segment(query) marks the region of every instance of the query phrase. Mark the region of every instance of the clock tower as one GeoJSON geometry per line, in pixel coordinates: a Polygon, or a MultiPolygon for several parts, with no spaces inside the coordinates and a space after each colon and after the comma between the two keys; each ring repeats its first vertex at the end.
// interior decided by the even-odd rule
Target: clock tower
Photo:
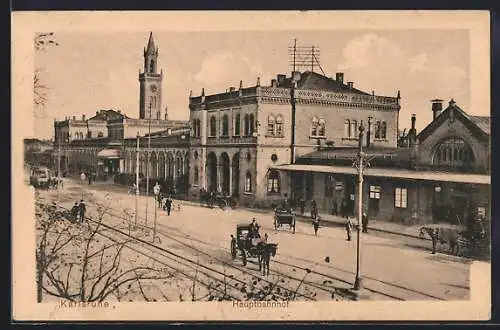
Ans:
{"type": "Polygon", "coordinates": [[[157,68],[158,60],[158,48],[155,46],[153,36],[151,31],[147,46],[144,50],[144,67],[143,72],[139,72],[140,94],[139,115],[139,119],[148,119],[161,120],[162,116],[161,87],[163,75],[162,69],[158,74],[157,68]]]}

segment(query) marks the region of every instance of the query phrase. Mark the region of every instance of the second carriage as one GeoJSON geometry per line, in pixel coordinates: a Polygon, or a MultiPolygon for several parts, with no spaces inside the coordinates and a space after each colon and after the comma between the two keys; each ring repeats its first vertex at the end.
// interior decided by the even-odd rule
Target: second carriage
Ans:
{"type": "Polygon", "coordinates": [[[292,208],[275,208],[274,211],[274,226],[275,230],[276,230],[284,225],[288,225],[294,234],[295,233],[296,221],[295,214],[292,208]]]}

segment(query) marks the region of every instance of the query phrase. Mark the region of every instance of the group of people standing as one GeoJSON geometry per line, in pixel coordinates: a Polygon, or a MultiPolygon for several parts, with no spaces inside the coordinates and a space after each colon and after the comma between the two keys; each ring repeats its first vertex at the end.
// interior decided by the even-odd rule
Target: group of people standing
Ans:
{"type": "Polygon", "coordinates": [[[161,187],[158,182],[157,182],[155,186],[153,187],[153,191],[157,201],[159,207],[166,211],[168,216],[170,215],[172,208],[173,201],[171,196],[170,195],[166,195],[165,193],[161,191],[161,187]]]}
{"type": "Polygon", "coordinates": [[[84,203],[83,199],[79,202],[81,203],[75,202],[71,210],[72,221],[77,222],[83,223],[85,219],[86,207],[85,203],[84,203]]]}

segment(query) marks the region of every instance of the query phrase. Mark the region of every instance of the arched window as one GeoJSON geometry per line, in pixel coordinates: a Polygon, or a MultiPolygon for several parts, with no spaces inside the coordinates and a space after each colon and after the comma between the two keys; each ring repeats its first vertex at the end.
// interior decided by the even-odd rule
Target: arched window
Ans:
{"type": "Polygon", "coordinates": [[[215,137],[216,135],[216,129],[217,131],[216,124],[216,120],[215,116],[211,116],[210,121],[210,135],[211,137],[215,137]]]}
{"type": "Polygon", "coordinates": [[[150,62],[150,72],[154,72],[154,62],[152,59],[150,62]]]}
{"type": "Polygon", "coordinates": [[[247,172],[245,178],[245,192],[249,192],[248,193],[252,192],[252,185],[251,176],[250,172],[247,172]]]}
{"type": "Polygon", "coordinates": [[[222,123],[222,136],[226,136],[230,135],[228,133],[228,117],[225,113],[223,116],[222,123]]]}
{"type": "Polygon", "coordinates": [[[354,138],[358,138],[358,127],[357,122],[356,120],[352,120],[351,123],[351,137],[354,138]]]}
{"type": "Polygon", "coordinates": [[[374,130],[375,132],[375,139],[380,139],[381,137],[381,123],[380,121],[376,121],[374,130]]]}
{"type": "Polygon", "coordinates": [[[386,139],[387,137],[387,124],[384,120],[384,122],[382,122],[381,129],[381,137],[382,139],[386,139]]]}
{"type": "Polygon", "coordinates": [[[318,132],[318,136],[323,136],[324,138],[325,134],[325,128],[326,124],[325,120],[321,118],[319,121],[318,132]]]}
{"type": "Polygon", "coordinates": [[[268,185],[267,189],[268,193],[279,193],[280,191],[280,179],[279,172],[276,170],[270,170],[268,177],[268,185]]]}
{"type": "Polygon", "coordinates": [[[275,125],[276,131],[275,129],[276,136],[282,137],[283,135],[283,119],[281,115],[278,115],[276,119],[276,127],[275,125]]]}
{"type": "Polygon", "coordinates": [[[199,173],[198,168],[199,167],[195,166],[194,171],[194,184],[197,185],[199,184],[199,173]]]}
{"type": "Polygon", "coordinates": [[[318,127],[319,121],[317,117],[313,117],[312,119],[311,126],[311,136],[317,136],[318,134],[318,127]]]}
{"type": "Polygon", "coordinates": [[[244,135],[246,136],[250,134],[248,134],[249,130],[249,115],[247,114],[245,114],[244,119],[244,135]]]}
{"type": "Polygon", "coordinates": [[[275,120],[274,116],[270,115],[268,117],[268,124],[267,131],[267,135],[272,136],[276,135],[275,134],[275,120]]]}
{"type": "Polygon", "coordinates": [[[241,126],[241,116],[238,112],[235,117],[234,130],[234,135],[236,136],[240,136],[241,126]]]}
{"type": "Polygon", "coordinates": [[[440,165],[456,167],[467,166],[472,166],[474,162],[474,156],[471,148],[467,142],[460,138],[456,137],[452,137],[438,143],[434,148],[433,163],[435,165],[440,165]]]}
{"type": "Polygon", "coordinates": [[[196,137],[198,136],[198,132],[197,128],[198,130],[197,123],[197,119],[193,119],[192,125],[193,129],[193,136],[196,137]]]}
{"type": "Polygon", "coordinates": [[[345,138],[349,138],[351,137],[350,126],[350,122],[347,118],[344,123],[344,136],[345,138]]]}
{"type": "Polygon", "coordinates": [[[254,132],[255,123],[254,116],[255,115],[251,114],[249,116],[249,134],[247,135],[252,136],[254,132]]]}

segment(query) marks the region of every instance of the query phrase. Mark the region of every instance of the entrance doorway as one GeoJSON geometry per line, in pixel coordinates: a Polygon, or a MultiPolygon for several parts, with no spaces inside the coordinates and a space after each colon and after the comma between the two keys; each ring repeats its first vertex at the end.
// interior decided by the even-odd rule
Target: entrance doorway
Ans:
{"type": "Polygon", "coordinates": [[[207,156],[207,161],[206,165],[207,167],[207,183],[208,191],[217,191],[217,158],[215,154],[216,153],[210,152],[207,156]]]}

